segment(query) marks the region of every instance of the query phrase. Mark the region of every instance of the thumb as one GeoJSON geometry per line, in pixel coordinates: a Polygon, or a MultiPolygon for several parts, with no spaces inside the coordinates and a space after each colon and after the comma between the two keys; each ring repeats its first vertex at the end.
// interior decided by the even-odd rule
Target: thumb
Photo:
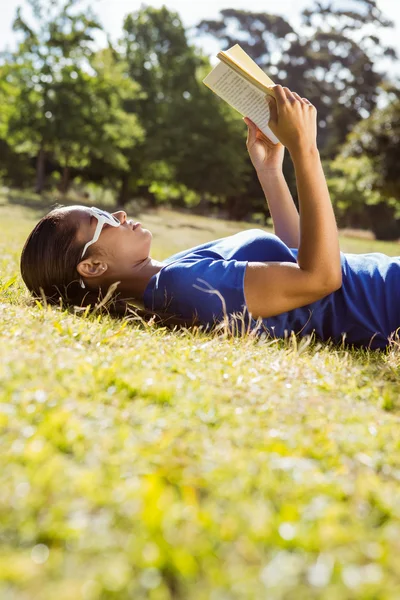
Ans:
{"type": "Polygon", "coordinates": [[[247,144],[250,148],[253,145],[257,138],[257,127],[248,117],[244,117],[244,121],[248,127],[247,144]]]}

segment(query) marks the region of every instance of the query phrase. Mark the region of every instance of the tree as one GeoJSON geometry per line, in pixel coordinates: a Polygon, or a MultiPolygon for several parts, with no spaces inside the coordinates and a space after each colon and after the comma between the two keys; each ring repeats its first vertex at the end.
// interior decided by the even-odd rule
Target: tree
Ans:
{"type": "Polygon", "coordinates": [[[91,74],[82,70],[74,71],[75,76],[71,81],[71,75],[67,67],[55,90],[55,102],[53,118],[57,126],[57,132],[53,145],[53,154],[63,170],[61,190],[65,193],[68,189],[70,168],[83,171],[83,178],[88,177],[93,172],[92,163],[102,164],[102,181],[119,178],[121,173],[129,171],[129,165],[125,154],[126,150],[134,151],[137,144],[143,137],[143,131],[135,114],[127,114],[123,108],[124,100],[135,96],[138,92],[138,86],[124,75],[123,65],[115,59],[111,49],[105,49],[96,53],[90,60],[91,74]]]}
{"type": "Polygon", "coordinates": [[[400,184],[398,176],[398,166],[400,158],[399,144],[400,140],[400,90],[392,87],[389,91],[390,102],[384,109],[374,109],[369,118],[359,123],[348,136],[339,154],[331,166],[332,175],[328,182],[335,202],[341,214],[346,218],[371,228],[379,239],[393,240],[400,238],[400,184]]]}
{"type": "Polygon", "coordinates": [[[322,136],[324,140],[324,157],[333,158],[355,124],[369,116],[376,107],[380,88],[387,75],[378,71],[375,66],[378,59],[385,57],[393,59],[397,58],[395,50],[391,47],[386,46],[378,36],[371,33],[377,29],[393,27],[394,23],[384,17],[375,0],[356,0],[350,8],[335,7],[334,3],[315,1],[311,8],[302,12],[303,24],[307,27],[307,37],[302,36],[300,48],[293,46],[289,49],[287,60],[283,59],[277,67],[291,72],[291,79],[297,75],[291,57],[299,57],[299,50],[306,58],[306,80],[311,83],[310,92],[317,107],[322,136]]]}
{"type": "Polygon", "coordinates": [[[13,99],[18,95],[18,90],[8,78],[6,75],[4,67],[0,67],[0,176],[3,181],[10,185],[14,185],[23,188],[29,184],[34,173],[28,155],[16,151],[11,145],[8,139],[8,127],[9,121],[15,109],[15,102],[13,99]]]}
{"type": "Polygon", "coordinates": [[[130,159],[131,170],[124,180],[126,186],[122,188],[127,195],[140,186],[155,189],[154,181],[161,181],[183,185],[185,189],[194,191],[203,198],[216,196],[220,198],[243,188],[244,176],[247,166],[244,148],[244,127],[227,107],[210,93],[200,81],[211,66],[188,42],[185,30],[177,14],[165,8],[157,9],[148,7],[126,17],[119,51],[122,58],[127,63],[130,77],[141,86],[142,94],[124,104],[127,111],[137,114],[147,134],[137,154],[130,159]]]}
{"type": "Polygon", "coordinates": [[[282,55],[285,51],[289,42],[298,38],[295,31],[284,17],[262,12],[255,12],[233,9],[225,9],[220,11],[220,20],[202,20],[197,27],[198,33],[210,35],[219,41],[222,49],[226,49],[237,43],[257,62],[261,68],[269,69],[273,75],[277,70],[273,67],[275,54],[282,55]]]}
{"type": "Polygon", "coordinates": [[[93,32],[101,27],[89,9],[79,12],[75,10],[80,0],[64,0],[60,2],[49,0],[26,0],[32,11],[34,24],[30,26],[22,14],[21,8],[17,9],[13,29],[22,35],[22,40],[17,51],[6,56],[6,63],[3,67],[4,74],[17,91],[14,110],[9,120],[8,134],[12,143],[19,151],[28,149],[37,156],[36,181],[36,191],[42,192],[45,181],[46,154],[51,150],[57,128],[56,123],[52,121],[56,99],[55,89],[69,68],[71,73],[84,69],[87,57],[92,53],[89,43],[93,41],[93,32]]]}
{"type": "Polygon", "coordinates": [[[219,41],[224,49],[238,42],[272,78],[307,97],[317,107],[319,123],[319,146],[324,157],[334,158],[339,145],[344,142],[347,134],[356,123],[370,114],[376,105],[379,87],[386,75],[374,70],[374,61],[383,56],[396,59],[396,52],[391,48],[381,45],[381,39],[367,32],[373,27],[392,27],[393,23],[385,18],[376,5],[376,0],[356,0],[357,6],[352,9],[334,8],[334,2],[315,2],[313,6],[302,13],[304,24],[307,28],[305,35],[296,32],[284,18],[269,14],[230,9],[222,10],[220,20],[199,22],[198,33],[211,35],[219,41]]]}
{"type": "Polygon", "coordinates": [[[128,147],[134,147],[136,140],[142,137],[142,131],[135,116],[126,114],[122,107],[123,98],[134,97],[138,92],[138,86],[124,76],[109,50],[94,53],[90,44],[93,40],[93,32],[100,27],[91,11],[85,8],[82,0],[64,0],[57,2],[50,0],[28,0],[34,17],[34,25],[29,25],[18,8],[13,29],[22,33],[23,39],[15,53],[6,55],[0,68],[2,84],[0,94],[10,107],[3,119],[3,135],[12,151],[37,157],[35,190],[40,193],[45,185],[46,162],[51,159],[62,172],[60,191],[67,192],[71,179],[71,172],[77,173],[88,166],[92,160],[101,160],[102,164],[121,171],[129,168],[122,150],[128,147]]]}

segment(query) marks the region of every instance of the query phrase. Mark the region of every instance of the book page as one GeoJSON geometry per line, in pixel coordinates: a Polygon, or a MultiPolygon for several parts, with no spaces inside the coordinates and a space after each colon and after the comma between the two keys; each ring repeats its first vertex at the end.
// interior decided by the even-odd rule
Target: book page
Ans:
{"type": "Polygon", "coordinates": [[[223,50],[220,54],[224,54],[229,57],[261,83],[268,87],[275,85],[271,78],[263,71],[247,53],[243,50],[239,44],[236,44],[224,52],[223,50]]]}
{"type": "Polygon", "coordinates": [[[249,117],[266,136],[275,144],[279,142],[278,138],[274,135],[268,126],[270,115],[269,105],[266,100],[266,95],[247,80],[239,75],[224,63],[219,63],[203,81],[208,87],[240,113],[243,116],[249,117]]]}

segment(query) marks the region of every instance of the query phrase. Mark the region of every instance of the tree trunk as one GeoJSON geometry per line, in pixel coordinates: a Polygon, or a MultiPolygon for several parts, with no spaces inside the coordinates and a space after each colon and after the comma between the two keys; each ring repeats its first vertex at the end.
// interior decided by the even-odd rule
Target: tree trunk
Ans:
{"type": "Polygon", "coordinates": [[[45,184],[45,175],[46,157],[44,148],[41,146],[37,157],[36,168],[36,176],[35,193],[42,194],[45,184]]]}
{"type": "Polygon", "coordinates": [[[127,203],[129,199],[129,177],[128,175],[124,175],[121,182],[121,185],[118,198],[118,202],[119,206],[124,207],[127,203]]]}
{"type": "Polygon", "coordinates": [[[197,210],[196,209],[197,214],[203,215],[207,215],[209,207],[207,197],[206,199],[206,195],[203,191],[200,195],[200,201],[196,208],[197,210]]]}
{"type": "Polygon", "coordinates": [[[235,196],[227,199],[225,206],[229,216],[229,219],[234,220],[239,220],[237,221],[244,220],[248,216],[249,212],[249,208],[243,196],[235,196]]]}
{"type": "Polygon", "coordinates": [[[68,192],[70,185],[70,169],[68,166],[64,166],[63,171],[61,182],[60,181],[59,189],[62,194],[66,194],[68,192]]]}
{"type": "Polygon", "coordinates": [[[395,220],[395,208],[385,203],[381,202],[379,204],[366,206],[366,209],[369,214],[371,221],[371,228],[376,237],[377,240],[394,241],[400,239],[400,220],[395,220]]]}
{"type": "Polygon", "coordinates": [[[146,205],[149,207],[156,207],[157,205],[157,201],[155,195],[149,191],[149,189],[147,185],[143,186],[139,186],[136,191],[137,196],[146,200],[146,205]]]}

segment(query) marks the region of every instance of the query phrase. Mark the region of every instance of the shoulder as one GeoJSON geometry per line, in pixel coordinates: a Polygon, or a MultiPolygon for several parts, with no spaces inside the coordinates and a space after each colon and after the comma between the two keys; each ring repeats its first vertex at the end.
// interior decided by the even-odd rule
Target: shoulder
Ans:
{"type": "Polygon", "coordinates": [[[246,244],[250,244],[258,241],[262,241],[278,239],[279,240],[275,234],[266,231],[260,228],[250,228],[252,229],[243,230],[229,236],[216,241],[217,244],[222,243],[232,243],[236,245],[246,244]]]}
{"type": "Polygon", "coordinates": [[[195,314],[204,322],[211,322],[222,317],[225,311],[229,313],[240,311],[245,303],[244,296],[244,277],[248,261],[228,260],[212,257],[204,257],[195,253],[187,256],[183,259],[167,265],[155,276],[146,290],[144,299],[146,304],[151,304],[151,309],[172,312],[187,317],[195,314]]]}
{"type": "Polygon", "coordinates": [[[249,229],[230,237],[232,245],[236,248],[234,252],[233,257],[239,260],[245,260],[258,262],[277,261],[281,261],[296,262],[296,256],[288,246],[276,235],[261,229],[249,229]]]}
{"type": "Polygon", "coordinates": [[[226,259],[231,259],[253,261],[292,261],[296,258],[287,246],[279,237],[272,233],[259,228],[252,228],[215,241],[209,249],[215,253],[226,259]]]}
{"type": "Polygon", "coordinates": [[[199,297],[198,292],[205,289],[218,291],[225,293],[243,288],[243,282],[247,261],[202,256],[193,254],[162,269],[159,274],[159,285],[172,291],[183,294],[186,300],[192,297],[199,297]]]}

